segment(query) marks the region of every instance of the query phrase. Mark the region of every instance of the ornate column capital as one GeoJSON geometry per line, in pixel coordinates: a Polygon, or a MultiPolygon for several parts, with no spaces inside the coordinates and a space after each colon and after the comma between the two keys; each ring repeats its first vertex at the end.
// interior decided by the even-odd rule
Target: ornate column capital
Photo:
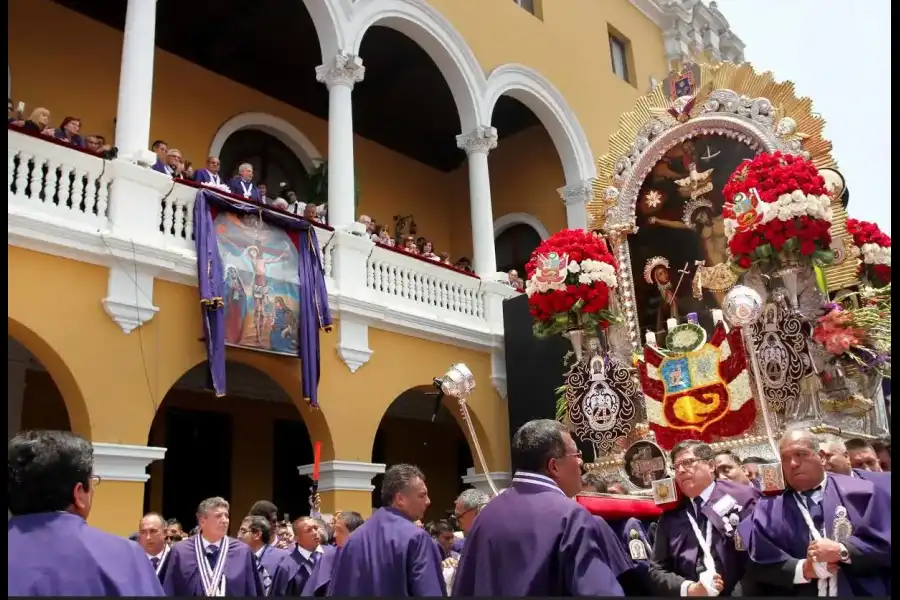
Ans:
{"type": "Polygon", "coordinates": [[[497,143],[498,137],[496,128],[489,126],[480,126],[470,133],[457,135],[456,139],[457,143],[457,147],[465,151],[467,155],[479,153],[486,154],[497,147],[497,143]]]}
{"type": "Polygon", "coordinates": [[[593,191],[592,180],[588,179],[562,187],[557,190],[561,198],[566,206],[571,206],[586,205],[593,197],[593,191]]]}
{"type": "Polygon", "coordinates": [[[166,448],[94,442],[94,471],[102,480],[115,481],[126,481],[143,483],[149,480],[150,476],[146,471],[148,466],[154,461],[163,460],[166,453],[166,448]]]}
{"type": "MultiPolygon", "coordinates": [[[[318,492],[339,491],[357,491],[370,492],[375,489],[371,482],[375,476],[385,473],[385,464],[351,461],[335,460],[322,462],[320,466],[319,484],[318,492]]],[[[308,476],[312,474],[315,465],[310,464],[297,466],[299,475],[308,476]]]]}
{"type": "Polygon", "coordinates": [[[324,83],[329,89],[333,86],[344,86],[352,89],[354,85],[364,79],[365,69],[359,56],[345,53],[337,53],[334,59],[330,64],[324,64],[316,67],[316,78],[320,83],[324,83]]]}

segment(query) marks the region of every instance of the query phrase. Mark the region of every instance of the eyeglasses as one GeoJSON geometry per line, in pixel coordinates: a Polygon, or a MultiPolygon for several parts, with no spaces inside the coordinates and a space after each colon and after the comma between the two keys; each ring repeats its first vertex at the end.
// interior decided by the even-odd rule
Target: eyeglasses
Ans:
{"type": "Polygon", "coordinates": [[[95,487],[99,485],[102,481],[101,477],[98,475],[91,475],[90,479],[90,483],[92,487],[95,487]]]}
{"type": "Polygon", "coordinates": [[[238,529],[238,534],[241,535],[246,534],[251,532],[251,530],[247,528],[243,527],[242,527],[238,529]]]}
{"type": "Polygon", "coordinates": [[[583,457],[583,453],[580,451],[576,451],[578,452],[570,453],[564,455],[564,458],[573,457],[580,459],[584,458],[583,457]]]}
{"type": "Polygon", "coordinates": [[[704,461],[698,458],[687,458],[677,462],[673,464],[675,470],[681,469],[688,470],[693,468],[697,464],[704,461]]]}
{"type": "Polygon", "coordinates": [[[453,517],[457,519],[461,519],[476,509],[472,508],[460,513],[453,512],[453,517]]]}

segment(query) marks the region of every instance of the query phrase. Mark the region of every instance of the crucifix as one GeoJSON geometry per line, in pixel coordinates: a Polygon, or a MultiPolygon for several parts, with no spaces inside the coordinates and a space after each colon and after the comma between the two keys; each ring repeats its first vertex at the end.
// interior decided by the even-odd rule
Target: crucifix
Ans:
{"type": "Polygon", "coordinates": [[[634,474],[647,484],[651,483],[653,477],[657,472],[665,470],[665,461],[663,457],[653,457],[650,453],[650,449],[643,448],[636,453],[635,457],[631,460],[631,464],[634,474]]]}
{"type": "Polygon", "coordinates": [[[709,145],[707,145],[705,155],[701,157],[701,160],[708,162],[722,153],[718,151],[713,154],[709,145]]]}

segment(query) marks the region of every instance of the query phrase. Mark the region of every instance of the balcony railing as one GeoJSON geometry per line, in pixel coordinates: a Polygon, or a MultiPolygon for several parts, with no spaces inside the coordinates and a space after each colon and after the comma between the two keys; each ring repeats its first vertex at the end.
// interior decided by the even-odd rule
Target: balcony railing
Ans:
{"type": "MultiPolygon", "coordinates": [[[[43,136],[32,135],[10,128],[8,132],[8,181],[10,244],[14,244],[21,229],[39,237],[42,227],[56,231],[72,229],[99,237],[107,252],[117,239],[139,261],[145,255],[159,277],[183,282],[196,279],[193,208],[199,185],[174,181],[165,175],[120,160],[108,161],[96,155],[43,136]],[[172,273],[160,272],[159,264],[167,265],[172,273]]],[[[335,312],[354,311],[377,323],[378,319],[434,333],[449,332],[496,345],[502,333],[502,300],[515,292],[500,283],[482,280],[469,273],[317,224],[317,232],[328,289],[335,312]]]]}

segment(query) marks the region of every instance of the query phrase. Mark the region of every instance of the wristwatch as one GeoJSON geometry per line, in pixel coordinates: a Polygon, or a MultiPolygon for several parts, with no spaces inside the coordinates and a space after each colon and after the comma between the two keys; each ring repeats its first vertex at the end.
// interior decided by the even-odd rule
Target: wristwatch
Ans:
{"type": "Polygon", "coordinates": [[[841,562],[846,563],[850,562],[850,554],[846,547],[842,543],[839,548],[839,557],[841,562]]]}

